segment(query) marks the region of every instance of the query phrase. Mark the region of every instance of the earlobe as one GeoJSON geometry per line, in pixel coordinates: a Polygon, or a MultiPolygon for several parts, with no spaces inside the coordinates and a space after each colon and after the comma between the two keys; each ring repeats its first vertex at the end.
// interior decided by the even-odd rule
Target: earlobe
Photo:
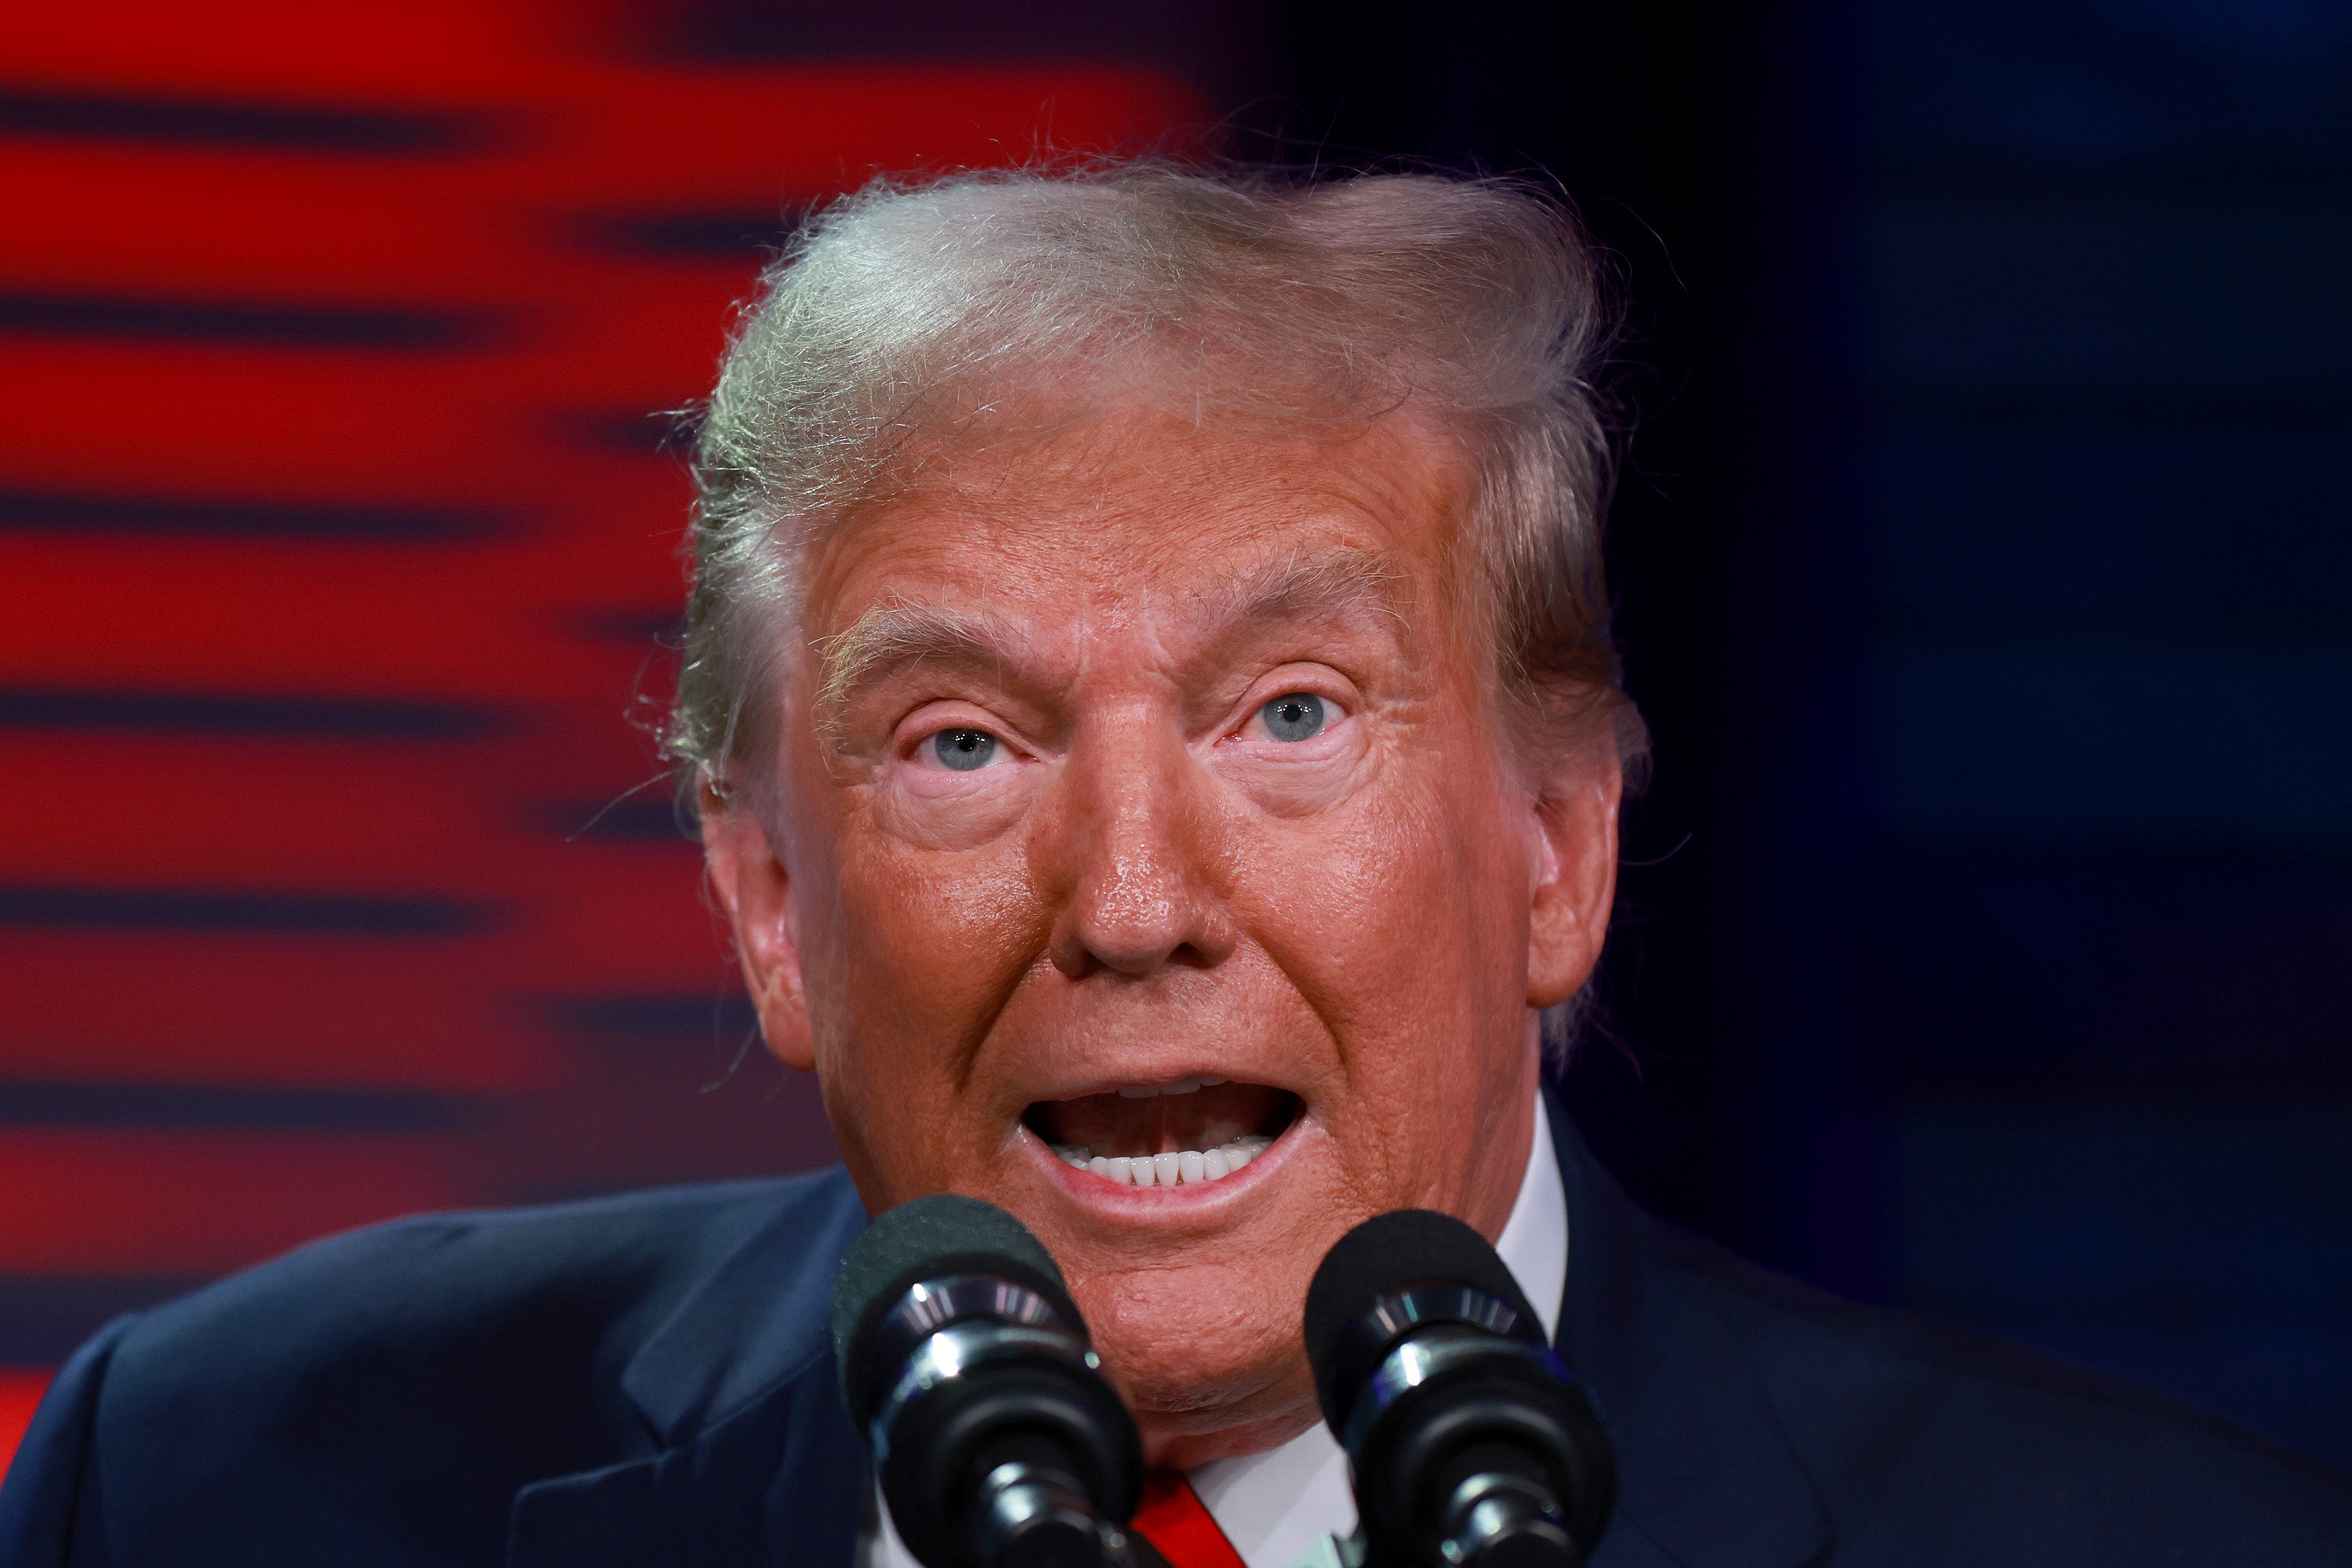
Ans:
{"type": "Polygon", "coordinates": [[[802,985],[802,973],[795,952],[791,963],[777,965],[771,973],[768,986],[755,997],[762,1037],[770,1051],[786,1065],[801,1071],[814,1071],[814,1040],[802,985]]]}
{"type": "Polygon", "coordinates": [[[769,1050],[788,1065],[802,1070],[814,1069],[814,1047],[791,909],[791,878],[765,829],[744,800],[722,801],[706,788],[700,805],[708,883],[730,925],[737,954],[769,1050]]]}
{"type": "Polygon", "coordinates": [[[1549,775],[1533,803],[1536,849],[1528,936],[1528,1006],[1538,1009],[1552,1006],[1577,994],[1599,961],[1613,902],[1622,776],[1612,756],[1581,758],[1549,775]]]}

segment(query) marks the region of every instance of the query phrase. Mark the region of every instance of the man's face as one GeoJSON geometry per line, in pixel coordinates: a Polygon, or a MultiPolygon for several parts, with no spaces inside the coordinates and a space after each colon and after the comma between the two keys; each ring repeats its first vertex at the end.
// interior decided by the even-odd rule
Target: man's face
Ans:
{"type": "Polygon", "coordinates": [[[1510,1212],[1529,1146],[1538,1058],[1531,1008],[1570,994],[1597,954],[1613,868],[1614,756],[1526,764],[1503,726],[1486,639],[1468,615],[1458,460],[1400,416],[1350,441],[1212,435],[1141,412],[1106,418],[1041,447],[933,454],[921,482],[843,524],[810,562],[803,663],[787,695],[773,788],[711,819],[712,860],[772,1047],[818,1074],[847,1165],[871,1210],[949,1189],[999,1203],[1028,1224],[1057,1258],[1157,1462],[1185,1464],[1269,1446],[1314,1418],[1298,1330],[1306,1285],[1328,1246],[1369,1215],[1411,1205],[1454,1212],[1493,1237],[1510,1212]]]}

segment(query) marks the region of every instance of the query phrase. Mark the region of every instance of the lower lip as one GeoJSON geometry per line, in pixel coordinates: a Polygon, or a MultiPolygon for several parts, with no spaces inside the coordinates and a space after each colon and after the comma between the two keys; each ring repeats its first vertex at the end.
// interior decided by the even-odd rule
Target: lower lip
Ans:
{"type": "Polygon", "coordinates": [[[1123,1218],[1139,1219],[1159,1215],[1190,1214],[1241,1197],[1268,1177],[1272,1167],[1286,1161],[1293,1142],[1292,1135],[1304,1120],[1303,1107],[1276,1140],[1239,1171],[1215,1180],[1166,1186],[1141,1187],[1116,1182],[1069,1163],[1025,1125],[1018,1126],[1018,1140],[1031,1160],[1048,1167],[1052,1177],[1076,1200],[1123,1218]]]}

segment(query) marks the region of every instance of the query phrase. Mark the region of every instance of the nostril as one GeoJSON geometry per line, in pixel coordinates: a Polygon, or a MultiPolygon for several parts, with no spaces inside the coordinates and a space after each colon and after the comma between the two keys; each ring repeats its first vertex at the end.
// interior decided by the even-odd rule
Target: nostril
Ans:
{"type": "Polygon", "coordinates": [[[1170,967],[1207,970],[1223,962],[1234,947],[1230,923],[1221,911],[1202,901],[1188,900],[1184,908],[1166,912],[1155,921],[1106,919],[1098,910],[1091,919],[1068,911],[1056,931],[1050,955],[1055,967],[1070,979],[1082,979],[1103,970],[1131,978],[1146,978],[1170,967]]]}

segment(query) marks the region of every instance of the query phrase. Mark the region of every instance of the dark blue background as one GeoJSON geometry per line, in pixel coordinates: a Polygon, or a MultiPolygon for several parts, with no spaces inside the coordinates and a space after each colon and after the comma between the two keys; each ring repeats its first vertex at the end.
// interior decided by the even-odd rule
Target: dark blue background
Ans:
{"type": "Polygon", "coordinates": [[[1864,1297],[1940,1312],[2150,1381],[2340,1463],[2352,1461],[2352,8],[2321,0],[1913,1],[1885,5],[1433,6],[1393,31],[1331,5],[1288,12],[1290,123],[1340,144],[1556,175],[1617,258],[1631,329],[1620,377],[1633,426],[1612,546],[1631,683],[1657,731],[1657,785],[1634,814],[1602,1027],[1570,1076],[1581,1120],[1638,1195],[1768,1260],[1864,1297]]]}

